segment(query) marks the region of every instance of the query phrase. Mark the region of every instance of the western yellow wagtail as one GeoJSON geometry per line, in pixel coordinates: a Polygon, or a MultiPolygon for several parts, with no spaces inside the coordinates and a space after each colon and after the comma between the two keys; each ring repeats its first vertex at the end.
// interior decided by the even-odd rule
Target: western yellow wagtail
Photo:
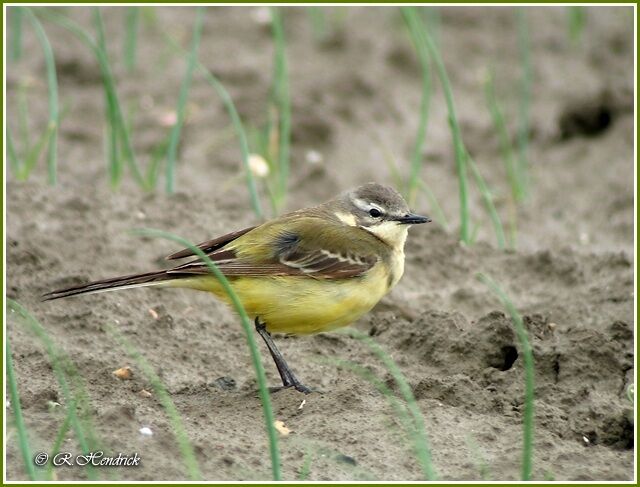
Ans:
{"type": "MultiPolygon", "coordinates": [[[[228,279],[269,350],[285,387],[293,387],[302,392],[311,392],[293,373],[272,340],[270,333],[309,334],[327,331],[350,324],[367,312],[398,282],[404,272],[404,248],[409,225],[430,222],[429,218],[411,213],[402,196],[392,188],[374,183],[369,183],[338,196],[321,205],[296,211],[259,225],[234,232],[198,245],[228,279]]],[[[45,301],[76,295],[147,286],[188,288],[210,292],[229,303],[229,298],[216,278],[200,259],[168,269],[107,279],[44,294],[45,301]]],[[[170,255],[166,259],[179,259],[195,255],[189,248],[170,255]]]]}

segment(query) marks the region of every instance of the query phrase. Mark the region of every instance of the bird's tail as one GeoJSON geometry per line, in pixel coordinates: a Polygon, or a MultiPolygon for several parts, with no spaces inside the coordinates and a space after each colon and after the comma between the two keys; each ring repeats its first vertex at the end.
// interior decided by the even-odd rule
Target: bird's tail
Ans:
{"type": "Polygon", "coordinates": [[[168,283],[169,280],[173,280],[177,277],[163,270],[146,273],[130,275],[101,280],[82,285],[57,290],[44,294],[42,297],[44,301],[52,300],[76,295],[97,293],[130,288],[142,287],[159,285],[168,283]]]}

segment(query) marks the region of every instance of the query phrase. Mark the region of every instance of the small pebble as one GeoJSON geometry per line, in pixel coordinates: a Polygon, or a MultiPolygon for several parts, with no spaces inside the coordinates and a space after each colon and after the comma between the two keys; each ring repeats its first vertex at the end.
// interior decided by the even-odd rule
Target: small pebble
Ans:
{"type": "Polygon", "coordinates": [[[230,391],[236,389],[236,380],[231,377],[224,376],[218,378],[211,383],[211,385],[220,389],[224,391],[230,391]]]}
{"type": "Polygon", "coordinates": [[[161,125],[165,127],[172,127],[176,124],[177,120],[177,113],[174,111],[170,111],[161,115],[159,120],[160,124],[161,125]]]}
{"type": "Polygon", "coordinates": [[[248,161],[249,167],[254,176],[261,178],[268,176],[269,172],[269,166],[267,162],[261,155],[257,154],[250,154],[248,161]]]}
{"type": "Polygon", "coordinates": [[[336,457],[337,461],[354,466],[357,465],[357,461],[352,457],[347,455],[341,454],[336,457]]]}
{"type": "Polygon", "coordinates": [[[285,425],[283,421],[279,420],[275,420],[274,422],[274,426],[277,431],[283,436],[288,436],[291,432],[291,430],[285,425]]]}
{"type": "Polygon", "coordinates": [[[127,366],[120,368],[112,372],[113,375],[122,380],[128,380],[132,379],[133,375],[133,372],[131,368],[127,366]]]}
{"type": "Polygon", "coordinates": [[[323,162],[323,157],[321,153],[315,150],[310,150],[306,152],[305,157],[307,163],[312,164],[319,164],[323,162]]]}
{"type": "Polygon", "coordinates": [[[256,7],[251,12],[251,17],[257,24],[262,25],[269,25],[272,19],[270,11],[268,7],[256,7]]]}
{"type": "Polygon", "coordinates": [[[589,234],[585,232],[581,232],[579,235],[579,240],[581,244],[586,245],[590,243],[590,238],[589,234]]]}
{"type": "Polygon", "coordinates": [[[47,400],[47,405],[50,410],[54,409],[60,406],[60,403],[59,403],[55,401],[49,400],[48,402],[47,400]]]}

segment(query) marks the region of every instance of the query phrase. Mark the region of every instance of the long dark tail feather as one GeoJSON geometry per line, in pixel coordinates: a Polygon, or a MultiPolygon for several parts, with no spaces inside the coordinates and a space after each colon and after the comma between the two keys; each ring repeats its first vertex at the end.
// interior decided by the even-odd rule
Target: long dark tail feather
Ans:
{"type": "Polygon", "coordinates": [[[163,281],[176,279],[177,275],[169,275],[166,271],[162,270],[147,273],[130,275],[96,281],[86,284],[58,290],[47,293],[42,296],[43,301],[58,299],[76,295],[94,293],[133,287],[137,287],[150,286],[163,281]]]}

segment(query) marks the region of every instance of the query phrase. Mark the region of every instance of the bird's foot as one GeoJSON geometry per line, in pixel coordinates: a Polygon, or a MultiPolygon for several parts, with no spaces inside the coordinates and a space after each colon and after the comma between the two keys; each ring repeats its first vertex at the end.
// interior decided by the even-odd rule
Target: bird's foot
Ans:
{"type": "Polygon", "coordinates": [[[312,390],[300,382],[288,365],[273,341],[270,334],[266,328],[266,323],[260,321],[259,317],[256,317],[254,321],[255,328],[257,332],[263,339],[272,357],[277,368],[283,384],[283,388],[288,388],[293,387],[298,391],[308,395],[312,390]]]}
{"type": "Polygon", "coordinates": [[[305,394],[309,394],[312,392],[313,392],[310,388],[301,383],[296,383],[298,384],[294,384],[291,386],[289,387],[294,387],[297,391],[305,394]]]}
{"type": "Polygon", "coordinates": [[[276,393],[281,391],[288,390],[293,388],[302,393],[306,395],[317,391],[315,391],[302,384],[297,385],[293,385],[271,386],[268,389],[271,394],[276,393]]]}

